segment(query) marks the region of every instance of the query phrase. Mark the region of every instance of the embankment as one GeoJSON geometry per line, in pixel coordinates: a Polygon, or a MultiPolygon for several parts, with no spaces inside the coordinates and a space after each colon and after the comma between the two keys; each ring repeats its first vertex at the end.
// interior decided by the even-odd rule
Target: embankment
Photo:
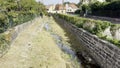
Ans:
{"type": "Polygon", "coordinates": [[[90,33],[80,28],[78,28],[70,23],[66,22],[65,20],[61,19],[56,16],[55,19],[60,23],[68,30],[77,37],[77,38],[82,45],[83,46],[79,46],[84,48],[81,52],[83,53],[81,54],[86,54],[90,56],[95,62],[101,66],[101,68],[119,68],[120,66],[120,49],[116,46],[106,41],[99,39],[97,36],[93,35],[90,33]]]}

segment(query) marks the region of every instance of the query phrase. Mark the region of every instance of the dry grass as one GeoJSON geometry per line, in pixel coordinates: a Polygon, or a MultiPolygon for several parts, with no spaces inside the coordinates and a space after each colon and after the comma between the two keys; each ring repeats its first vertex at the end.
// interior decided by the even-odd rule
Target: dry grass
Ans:
{"type": "MultiPolygon", "coordinates": [[[[43,28],[44,23],[46,21],[46,17],[43,19],[37,19],[33,24],[28,27],[22,32],[19,35],[16,39],[12,44],[10,49],[6,55],[5,55],[1,58],[0,59],[0,68],[79,68],[79,64],[77,63],[76,59],[72,61],[71,60],[71,56],[67,54],[66,54],[60,49],[58,47],[53,39],[49,33],[50,32],[45,31],[43,28]],[[44,22],[43,21],[44,19],[44,22]],[[77,67],[74,67],[75,66],[77,67]]],[[[64,33],[60,27],[56,32],[60,32],[61,35],[64,35],[64,33]]],[[[54,26],[54,29],[58,27],[58,25],[53,22],[55,24],[50,24],[54,26]]]]}
{"type": "Polygon", "coordinates": [[[78,52],[82,49],[81,46],[80,42],[76,39],[76,37],[67,30],[66,31],[65,27],[62,27],[64,26],[58,23],[56,23],[56,21],[52,18],[54,20],[50,20],[53,22],[50,23],[53,29],[53,33],[54,32],[63,38],[64,41],[67,41],[67,44],[71,46],[76,52],[78,52]]]}
{"type": "MultiPolygon", "coordinates": [[[[62,38],[62,42],[63,42],[68,45],[74,50],[76,50],[76,51],[80,49],[79,46],[80,48],[80,44],[74,36],[70,33],[64,29],[63,28],[60,24],[59,24],[52,18],[50,19],[49,17],[47,20],[51,27],[53,33],[58,35],[62,38]]],[[[71,64],[71,65],[75,66],[73,65],[77,66],[73,68],[79,68],[80,64],[78,64],[77,59],[74,59],[71,64]]],[[[69,56],[69,60],[70,59],[73,57],[69,56]]],[[[64,56],[63,58],[65,58],[64,56]]]]}

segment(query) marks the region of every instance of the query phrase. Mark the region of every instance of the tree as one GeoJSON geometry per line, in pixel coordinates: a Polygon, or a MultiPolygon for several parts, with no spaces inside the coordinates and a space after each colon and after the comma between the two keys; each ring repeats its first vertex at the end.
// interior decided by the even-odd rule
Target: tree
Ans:
{"type": "Polygon", "coordinates": [[[38,2],[37,2],[34,0],[0,0],[0,33],[4,31],[4,28],[6,30],[8,28],[12,26],[16,26],[15,25],[23,23],[32,19],[37,15],[42,12],[42,13],[46,13],[46,11],[45,7],[42,3],[38,2]]]}
{"type": "Polygon", "coordinates": [[[64,2],[64,6],[66,4],[70,4],[70,2],[64,2]]]}
{"type": "Polygon", "coordinates": [[[118,1],[120,0],[106,0],[106,2],[118,1]]]}

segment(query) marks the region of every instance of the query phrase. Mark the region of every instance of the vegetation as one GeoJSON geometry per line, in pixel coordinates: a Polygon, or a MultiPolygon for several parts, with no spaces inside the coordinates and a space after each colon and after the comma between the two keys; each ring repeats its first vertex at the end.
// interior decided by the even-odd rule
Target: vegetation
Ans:
{"type": "Polygon", "coordinates": [[[43,4],[41,3],[39,3],[34,0],[7,0],[3,1],[5,0],[0,0],[0,10],[1,8],[0,15],[0,33],[4,32],[6,30],[11,27],[22,23],[28,21],[32,19],[41,12],[45,13],[43,12],[45,12],[45,8],[43,4]]]}
{"type": "Polygon", "coordinates": [[[120,1],[113,1],[111,2],[104,2],[102,3],[98,2],[91,4],[90,9],[91,7],[92,15],[102,16],[113,17],[120,17],[120,1]]]}
{"type": "Polygon", "coordinates": [[[120,46],[120,41],[115,39],[110,38],[105,35],[102,34],[102,31],[103,33],[105,29],[111,26],[111,27],[115,27],[119,25],[117,25],[113,24],[107,21],[103,21],[90,19],[78,17],[70,16],[69,15],[57,14],[58,17],[63,19],[75,25],[80,28],[82,28],[91,33],[96,35],[100,38],[108,41],[116,45],[120,46]]]}
{"type": "MultiPolygon", "coordinates": [[[[82,12],[86,13],[85,12],[86,10],[90,12],[91,15],[101,16],[110,17],[116,17],[116,18],[120,17],[120,1],[118,0],[106,0],[106,2],[103,2],[95,1],[88,4],[82,4],[80,5],[81,7],[82,12]]],[[[78,3],[78,5],[79,5],[79,4],[78,3]]]]}
{"type": "Polygon", "coordinates": [[[7,40],[6,41],[6,37],[4,33],[6,30],[17,25],[21,24],[30,20],[31,20],[37,16],[41,13],[45,13],[44,14],[46,13],[45,8],[45,7],[42,3],[38,2],[37,2],[34,0],[0,0],[0,33],[1,33],[0,35],[0,50],[2,49],[1,46],[2,47],[6,46],[3,44],[9,44],[9,42],[7,42],[11,40],[7,40]]]}
{"type": "Polygon", "coordinates": [[[107,0],[104,2],[100,2],[96,0],[91,0],[87,1],[90,3],[83,3],[88,0],[81,0],[80,4],[79,2],[78,4],[78,8],[79,6],[80,10],[79,14],[84,15],[82,14],[86,13],[87,10],[89,14],[99,16],[111,17],[118,18],[120,17],[120,0],[107,0]]]}
{"type": "Polygon", "coordinates": [[[119,0],[106,0],[106,2],[118,1],[119,0]]]}

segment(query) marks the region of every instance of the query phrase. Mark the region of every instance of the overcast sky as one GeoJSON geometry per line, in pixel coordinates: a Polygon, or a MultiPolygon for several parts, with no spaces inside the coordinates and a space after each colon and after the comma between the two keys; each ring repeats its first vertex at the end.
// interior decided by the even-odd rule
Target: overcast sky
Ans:
{"type": "MultiPolygon", "coordinates": [[[[62,3],[62,0],[35,0],[38,1],[43,1],[43,2],[45,5],[54,4],[62,3]]],[[[63,0],[66,1],[77,3],[80,1],[78,0],[63,0]]]]}

